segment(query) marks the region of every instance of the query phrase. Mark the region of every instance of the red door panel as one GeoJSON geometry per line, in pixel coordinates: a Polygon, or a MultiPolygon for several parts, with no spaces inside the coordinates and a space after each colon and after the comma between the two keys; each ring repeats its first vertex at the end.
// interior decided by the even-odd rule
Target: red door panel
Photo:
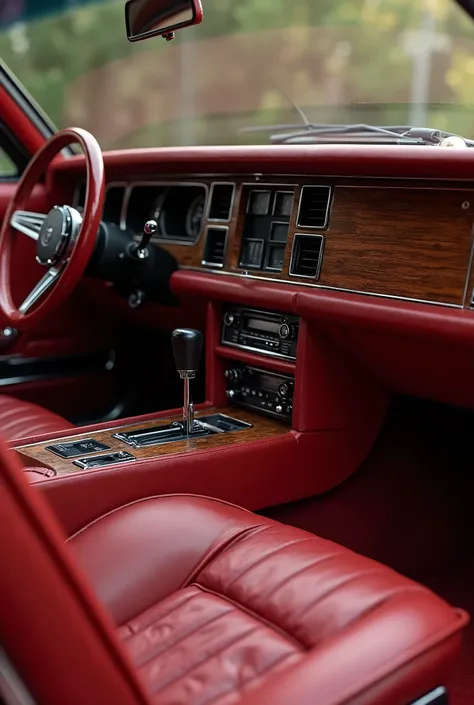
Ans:
{"type": "MultiPolygon", "coordinates": [[[[0,346],[0,394],[7,393],[39,403],[70,418],[99,413],[107,406],[108,397],[112,405],[117,388],[116,374],[105,372],[105,361],[108,349],[117,346],[116,329],[83,300],[79,289],[55,313],[34,330],[19,334],[18,338],[8,346],[0,346]],[[27,368],[31,370],[30,362],[38,361],[39,380],[34,374],[34,368],[30,379],[26,378],[21,382],[22,375],[5,369],[17,358],[21,358],[18,370],[28,360],[27,368]],[[68,358],[84,357],[83,371],[77,370],[77,358],[74,364],[74,374],[69,369],[68,358]],[[56,373],[51,373],[51,359],[57,361],[56,373]],[[44,361],[48,361],[49,373],[44,374],[44,361]],[[97,366],[93,361],[97,357],[97,366]]],[[[35,262],[35,242],[18,232],[13,253],[14,281],[14,298],[19,305],[44,273],[44,269],[35,262]]],[[[35,189],[27,206],[31,211],[46,212],[54,205],[54,194],[48,193],[45,187],[40,185],[35,189]]],[[[3,219],[10,199],[15,189],[15,183],[0,183],[0,223],[3,219]]],[[[6,325],[0,311],[0,331],[6,325]]]]}

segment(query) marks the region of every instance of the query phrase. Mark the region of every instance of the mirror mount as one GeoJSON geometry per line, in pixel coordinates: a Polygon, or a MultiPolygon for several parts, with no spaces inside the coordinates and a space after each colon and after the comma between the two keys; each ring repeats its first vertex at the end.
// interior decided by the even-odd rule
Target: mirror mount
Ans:
{"type": "Polygon", "coordinates": [[[185,27],[201,23],[203,16],[201,0],[127,0],[125,7],[125,14],[127,37],[129,41],[134,42],[161,35],[166,41],[174,40],[176,31],[185,27]]]}

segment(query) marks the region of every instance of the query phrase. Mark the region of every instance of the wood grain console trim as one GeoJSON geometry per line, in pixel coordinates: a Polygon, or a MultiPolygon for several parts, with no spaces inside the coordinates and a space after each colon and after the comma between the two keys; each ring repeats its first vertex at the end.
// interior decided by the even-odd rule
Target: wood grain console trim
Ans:
{"type": "MultiPolygon", "coordinates": [[[[226,407],[218,409],[209,408],[197,413],[195,417],[217,413],[222,413],[252,424],[251,428],[233,433],[219,434],[194,440],[171,443],[139,449],[134,449],[112,435],[119,432],[129,431],[165,425],[180,418],[175,416],[145,422],[119,426],[100,431],[59,438],[42,443],[14,447],[23,465],[31,467],[40,466],[54,469],[58,475],[84,471],[73,464],[73,459],[63,459],[45,448],[56,443],[92,438],[109,446],[110,450],[91,455],[101,455],[122,450],[132,453],[137,459],[142,460],[201,450],[208,450],[233,444],[261,440],[284,434],[290,432],[290,427],[283,422],[236,407],[226,407]]],[[[105,469],[114,469],[113,465],[105,469]]]]}
{"type": "MultiPolygon", "coordinates": [[[[293,177],[263,177],[259,180],[242,177],[230,180],[227,175],[222,181],[237,183],[231,222],[229,226],[226,261],[220,273],[244,274],[238,265],[245,214],[245,200],[242,196],[250,187],[278,186],[296,190],[283,269],[281,273],[252,271],[251,275],[264,279],[336,289],[463,306],[465,288],[470,262],[474,213],[474,190],[451,184],[438,184],[423,182],[361,180],[293,177]],[[333,187],[332,212],[327,230],[308,231],[296,225],[301,186],[327,184],[333,187]],[[295,232],[324,235],[325,240],[323,261],[319,281],[314,281],[289,275],[291,251],[295,232]]],[[[159,243],[174,255],[181,267],[212,272],[212,267],[203,266],[204,234],[195,246],[187,246],[159,243]]],[[[207,227],[217,224],[205,221],[204,233],[207,227]]],[[[208,181],[218,182],[219,178],[214,177],[208,181]]]]}

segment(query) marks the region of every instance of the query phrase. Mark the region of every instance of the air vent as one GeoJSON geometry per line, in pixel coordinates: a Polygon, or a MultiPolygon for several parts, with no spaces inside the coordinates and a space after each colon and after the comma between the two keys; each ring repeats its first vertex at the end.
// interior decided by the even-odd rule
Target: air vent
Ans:
{"type": "Polygon", "coordinates": [[[324,236],[316,235],[308,235],[296,234],[294,240],[293,244],[290,268],[290,275],[295,276],[314,279],[318,279],[321,267],[324,243],[324,236]]]}
{"type": "Polygon", "coordinates": [[[102,220],[113,223],[117,225],[120,224],[122,207],[125,193],[125,185],[111,185],[107,187],[105,198],[102,220]]]}
{"type": "Polygon", "coordinates": [[[228,228],[222,228],[213,227],[208,228],[207,233],[202,264],[206,266],[223,267],[225,258],[228,228]]]}
{"type": "Polygon", "coordinates": [[[309,228],[326,228],[328,223],[330,199],[331,197],[331,188],[328,186],[304,186],[302,189],[298,213],[297,223],[298,227],[309,228]]]}
{"type": "Polygon", "coordinates": [[[230,221],[231,217],[233,202],[235,188],[235,184],[229,184],[213,184],[211,194],[208,220],[227,222],[230,221]]]}

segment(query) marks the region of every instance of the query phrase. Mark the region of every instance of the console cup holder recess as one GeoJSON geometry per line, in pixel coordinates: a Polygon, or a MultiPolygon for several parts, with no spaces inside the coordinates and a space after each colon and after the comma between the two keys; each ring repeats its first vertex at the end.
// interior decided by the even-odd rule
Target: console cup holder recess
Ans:
{"type": "Polygon", "coordinates": [[[187,435],[182,422],[174,422],[167,425],[141,429],[129,432],[119,432],[112,436],[134,448],[141,448],[175,442],[200,438],[217,434],[232,433],[251,428],[252,424],[234,418],[223,414],[219,413],[200,417],[195,421],[192,431],[187,435]]]}

